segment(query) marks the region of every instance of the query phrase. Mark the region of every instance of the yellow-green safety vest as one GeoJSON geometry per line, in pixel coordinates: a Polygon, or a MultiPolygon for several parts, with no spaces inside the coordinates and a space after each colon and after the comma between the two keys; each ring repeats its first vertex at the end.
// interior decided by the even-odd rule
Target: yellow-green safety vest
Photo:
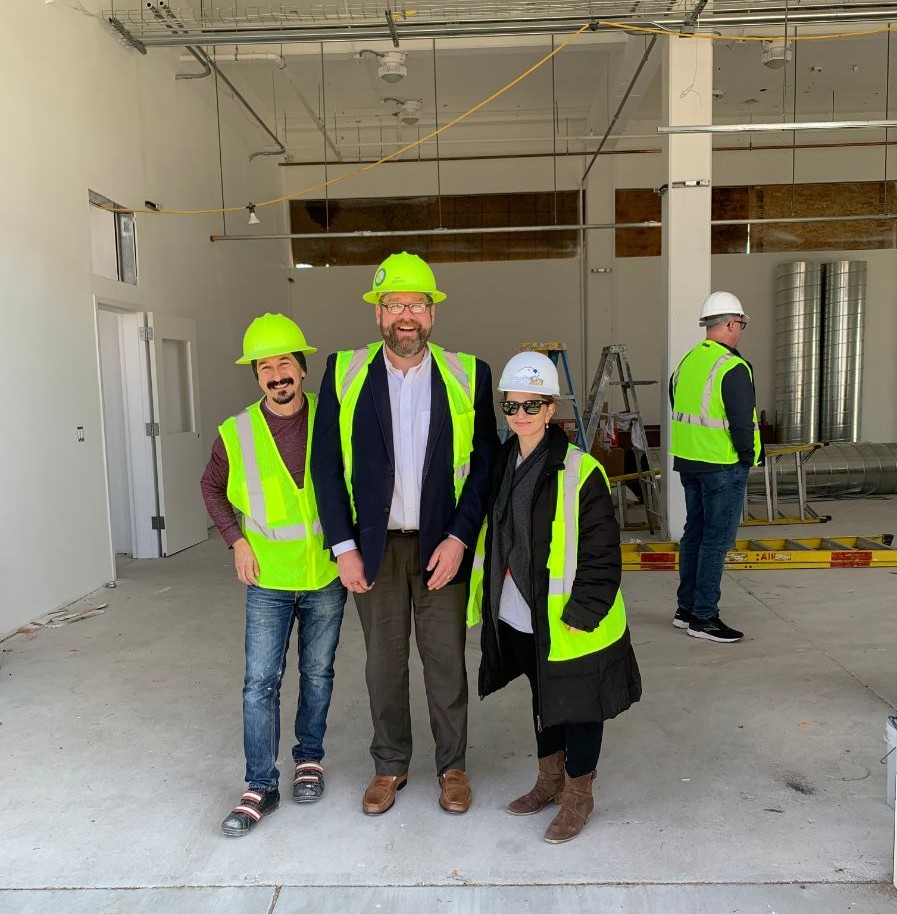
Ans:
{"type": "MultiPolygon", "coordinates": [[[[726,374],[738,365],[745,365],[752,379],[751,369],[746,361],[716,341],[706,340],[685,355],[672,378],[673,399],[670,453],[681,458],[716,464],[736,464],[740,459],[733,443],[722,397],[722,382],[726,374]]],[[[754,431],[754,464],[760,460],[761,446],[756,410],[753,415],[754,431]]]]}
{"type": "Polygon", "coordinates": [[[227,498],[240,514],[243,533],[253,550],[259,565],[258,586],[270,589],[300,591],[321,589],[338,577],[338,569],[324,545],[323,530],[319,518],[310,468],[313,422],[317,404],[316,395],[305,393],[308,404],[308,434],[304,483],[300,490],[284,463],[261,409],[261,403],[255,403],[239,414],[227,420],[218,428],[229,460],[227,498]]]}
{"type": "MultiPolygon", "coordinates": [[[[453,468],[455,500],[457,504],[470,470],[470,457],[473,447],[475,413],[474,409],[476,368],[476,361],[473,355],[448,351],[429,342],[429,350],[445,384],[453,432],[453,468]]],[[[345,482],[352,504],[353,522],[357,520],[352,483],[353,453],[353,426],[355,409],[371,363],[383,347],[383,343],[371,343],[366,348],[337,352],[335,363],[335,391],[340,404],[340,436],[345,482]]]]}
{"type": "MultiPolygon", "coordinates": [[[[626,631],[625,601],[619,588],[609,611],[593,632],[571,631],[562,622],[562,615],[571,595],[578,565],[580,490],[593,472],[599,471],[609,489],[606,473],[599,462],[573,445],[568,445],[564,467],[558,474],[557,498],[547,565],[549,576],[547,608],[550,642],[548,661],[566,661],[601,651],[618,641],[626,631]]],[[[484,585],[485,542],[488,523],[488,518],[480,532],[474,556],[466,623],[471,627],[481,621],[484,585]]]]}

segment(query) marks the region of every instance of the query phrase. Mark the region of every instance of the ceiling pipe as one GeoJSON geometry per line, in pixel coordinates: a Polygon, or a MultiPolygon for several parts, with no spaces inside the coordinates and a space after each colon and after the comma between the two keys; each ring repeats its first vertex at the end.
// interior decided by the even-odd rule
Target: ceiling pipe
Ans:
{"type": "Polygon", "coordinates": [[[277,148],[259,150],[250,154],[249,161],[259,156],[282,155],[286,153],[286,148],[242,94],[221,70],[205,50],[199,48],[199,52],[219,78],[231,92],[268,136],[274,140],[277,148]]]}
{"type": "Polygon", "coordinates": [[[318,131],[339,162],[343,162],[343,157],[337,145],[329,133],[323,120],[319,118],[301,89],[290,72],[284,57],[275,53],[265,52],[257,52],[241,53],[236,50],[228,53],[216,53],[215,60],[220,63],[265,62],[271,62],[275,63],[289,82],[302,106],[314,123],[318,131]]]}
{"type": "MultiPolygon", "coordinates": [[[[249,155],[249,162],[258,156],[283,155],[287,150],[273,131],[269,127],[233,83],[229,80],[203,48],[188,46],[187,50],[201,63],[208,66],[226,86],[258,124],[275,142],[276,148],[255,151],[249,155]]],[[[159,6],[171,22],[166,22],[162,14],[151,2],[147,2],[147,6],[158,20],[162,21],[165,26],[171,30],[176,26],[182,29],[187,29],[184,24],[163,1],[159,0],[159,6]]],[[[202,74],[193,74],[194,78],[201,78],[202,74]]]]}
{"type": "MultiPolygon", "coordinates": [[[[206,28],[187,35],[140,35],[139,39],[145,47],[166,47],[196,44],[211,45],[228,44],[232,45],[376,41],[392,41],[392,34],[385,24],[369,22],[363,25],[297,26],[221,29],[206,28]]],[[[893,4],[877,4],[832,8],[831,3],[797,11],[783,3],[780,8],[749,12],[714,12],[713,28],[776,27],[786,24],[842,24],[893,20],[895,15],[893,4]]],[[[402,22],[402,36],[404,40],[458,37],[498,37],[504,35],[552,34],[573,29],[582,24],[585,17],[571,15],[528,19],[479,19],[424,22],[409,18],[402,22]]],[[[688,16],[671,13],[648,20],[631,18],[632,26],[664,29],[674,32],[688,26],[688,16]]],[[[593,19],[593,31],[621,31],[593,19]]]]}
{"type": "Polygon", "coordinates": [[[885,129],[897,127],[897,119],[881,120],[802,122],[691,125],[658,126],[658,133],[667,135],[674,134],[731,134],[765,132],[786,132],[851,129],[885,129]]]}
{"type": "MultiPolygon", "coordinates": [[[[184,73],[175,75],[175,80],[198,79],[205,78],[211,75],[211,69],[197,52],[196,48],[187,45],[186,49],[192,58],[199,62],[203,69],[198,73],[184,73]]],[[[172,32],[176,32],[175,27],[165,18],[179,24],[177,19],[165,3],[160,0],[160,9],[156,9],[151,2],[147,2],[147,7],[150,8],[155,18],[160,21],[172,32]]],[[[182,27],[182,31],[187,32],[186,27],[182,27]]]]}
{"type": "Polygon", "coordinates": [[[192,57],[196,59],[204,69],[198,73],[177,73],[174,78],[177,80],[198,79],[207,77],[211,75],[211,67],[206,63],[193,47],[188,47],[187,49],[192,57]]]}
{"type": "MultiPolygon", "coordinates": [[[[783,144],[771,144],[743,146],[713,146],[713,153],[756,153],[772,151],[780,151],[872,147],[897,146],[897,140],[877,141],[825,143],[783,144]]],[[[588,153],[581,151],[558,151],[505,154],[500,153],[462,156],[441,156],[439,162],[453,162],[578,157],[584,157],[588,153]]],[[[659,147],[639,147],[605,151],[603,155],[623,156],[628,155],[660,155],[663,150],[659,147]]],[[[387,165],[400,164],[435,163],[437,158],[429,156],[410,159],[393,159],[383,164],[387,165]]],[[[320,160],[281,162],[279,167],[313,167],[322,166],[326,163],[320,160]]],[[[378,159],[353,159],[351,165],[373,164],[378,159]]],[[[344,146],[355,147],[359,144],[344,144],[344,146]]],[[[490,142],[509,142],[496,140],[490,142]]]]}
{"type": "MultiPolygon", "coordinates": [[[[194,37],[140,36],[145,46],[171,46],[191,43],[214,44],[249,44],[336,41],[394,40],[395,36],[387,24],[370,19],[362,24],[347,24],[299,26],[288,25],[227,28],[204,28],[196,32],[194,37]]],[[[570,29],[582,24],[583,16],[565,15],[492,19],[479,18],[427,21],[419,17],[402,20],[402,30],[404,39],[472,36],[481,37],[497,37],[501,35],[550,34],[570,29]]],[[[805,24],[867,22],[894,19],[893,4],[871,3],[835,7],[821,2],[811,7],[795,10],[784,2],[773,8],[743,12],[717,10],[713,17],[714,27],[779,26],[786,23],[805,24]]],[[[632,16],[621,20],[636,26],[661,28],[672,31],[687,30],[698,20],[693,10],[684,15],[673,11],[647,20],[632,16]]],[[[592,31],[619,31],[614,27],[592,18],[592,31]]]]}
{"type": "MultiPolygon", "coordinates": [[[[581,231],[662,228],[662,222],[654,220],[647,220],[642,222],[626,223],[610,223],[463,228],[410,229],[382,231],[331,232],[281,233],[258,235],[210,235],[210,241],[308,240],[385,238],[415,236],[443,236],[566,231],[581,231]]],[[[895,213],[875,214],[793,217],[771,217],[740,219],[711,220],[711,226],[815,223],[835,222],[896,221],[897,217],[895,213]]]]}

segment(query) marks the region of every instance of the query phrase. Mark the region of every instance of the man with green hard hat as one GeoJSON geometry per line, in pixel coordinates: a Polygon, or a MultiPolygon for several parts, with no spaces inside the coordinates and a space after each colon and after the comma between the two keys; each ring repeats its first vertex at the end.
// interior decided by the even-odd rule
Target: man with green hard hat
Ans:
{"type": "Polygon", "coordinates": [[[293,625],[298,625],[299,696],[295,721],[293,800],[301,803],[318,801],[324,793],[323,742],[333,683],[333,669],[346,596],[336,566],[324,544],[309,464],[316,396],[303,391],[307,353],[313,352],[300,328],[285,315],[267,313],[253,321],[244,335],[243,354],[236,364],[250,365],[265,397],[222,424],[200,484],[208,511],[234,557],[237,578],[247,585],[243,701],[243,726],[247,789],[221,825],[225,836],[244,836],[279,806],[277,759],[280,733],[280,690],[293,625]]]}
{"type": "Polygon", "coordinates": [[[389,810],[406,781],[412,751],[408,659],[412,619],[422,665],[440,789],[438,804],[447,812],[464,813],[473,799],[465,767],[467,732],[467,679],[464,655],[466,590],[477,536],[485,514],[492,458],[498,447],[490,367],[470,354],[449,352],[429,341],[437,304],[445,299],[429,266],[417,255],[404,252],[389,256],[377,270],[364,300],[370,304],[383,341],[330,355],[322,384],[311,463],[326,540],[337,560],[341,580],[354,594],[366,645],[366,675],[374,732],[371,750],[375,771],[362,799],[363,813],[376,816],[389,810]]]}

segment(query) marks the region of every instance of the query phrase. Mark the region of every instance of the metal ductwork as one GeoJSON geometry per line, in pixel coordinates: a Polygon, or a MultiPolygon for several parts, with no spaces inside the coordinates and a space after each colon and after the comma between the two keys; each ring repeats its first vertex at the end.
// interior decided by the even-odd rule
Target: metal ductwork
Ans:
{"type": "Polygon", "coordinates": [[[775,431],[777,443],[796,443],[816,441],[819,437],[819,413],[822,303],[822,273],[819,263],[803,262],[779,263],[776,269],[775,431]]]}
{"type": "MultiPolygon", "coordinates": [[[[850,496],[897,495],[897,443],[876,443],[862,442],[834,444],[815,451],[804,465],[808,498],[823,499],[850,496]]],[[[797,494],[796,471],[792,461],[780,460],[777,465],[778,492],[780,496],[797,494]]],[[[748,491],[752,496],[764,493],[763,473],[755,472],[749,479],[748,491]]]]}
{"type": "Polygon", "coordinates": [[[822,362],[819,435],[823,441],[858,441],[860,430],[860,405],[862,385],[863,351],[863,323],[865,307],[867,265],[865,261],[844,261],[825,263],[822,362]]]}
{"type": "Polygon", "coordinates": [[[860,410],[863,362],[863,319],[865,307],[867,265],[865,261],[844,260],[824,263],[798,262],[778,264],[776,272],[776,365],[775,377],[776,443],[786,443],[858,441],[860,433],[860,410]]]}

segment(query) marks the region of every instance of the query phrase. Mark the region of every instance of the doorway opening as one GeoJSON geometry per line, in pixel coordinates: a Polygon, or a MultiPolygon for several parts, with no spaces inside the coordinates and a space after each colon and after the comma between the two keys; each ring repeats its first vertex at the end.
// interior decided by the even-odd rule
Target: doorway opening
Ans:
{"type": "Polygon", "coordinates": [[[207,518],[198,483],[204,460],[198,401],[196,331],[192,320],[131,311],[115,302],[96,301],[97,337],[111,539],[113,558],[161,558],[208,539],[207,518]]]}

